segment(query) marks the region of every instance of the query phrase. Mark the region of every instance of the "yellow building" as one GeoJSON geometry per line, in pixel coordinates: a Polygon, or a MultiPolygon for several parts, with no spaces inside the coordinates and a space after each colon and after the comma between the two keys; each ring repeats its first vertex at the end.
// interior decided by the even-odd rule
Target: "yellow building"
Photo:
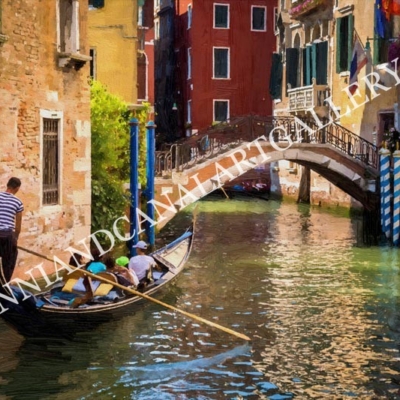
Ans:
{"type": "Polygon", "coordinates": [[[120,97],[131,106],[136,105],[138,93],[137,86],[137,60],[138,32],[137,28],[138,22],[138,0],[89,0],[88,28],[88,34],[92,57],[91,74],[95,79],[106,85],[111,93],[120,97]]]}
{"type": "MultiPolygon", "coordinates": [[[[388,50],[392,38],[396,38],[400,32],[399,16],[389,15],[384,34],[379,35],[375,15],[376,1],[354,0],[279,0],[276,15],[277,52],[274,56],[274,61],[281,72],[281,86],[275,85],[272,95],[275,103],[274,112],[276,116],[296,116],[306,121],[315,121],[315,115],[321,119],[328,118],[336,125],[344,127],[372,143],[380,144],[384,134],[394,125],[400,130],[397,114],[398,84],[400,80],[388,61],[388,50]],[[350,71],[356,39],[367,58],[366,64],[361,68],[357,78],[358,87],[350,79],[350,71]],[[358,89],[352,94],[348,92],[352,89],[358,89]]],[[[323,197],[335,198],[334,203],[345,205],[352,202],[327,182],[321,184],[322,178],[314,174],[311,178],[311,191],[315,193],[319,192],[318,185],[325,188],[328,195],[323,197]]],[[[300,170],[291,163],[279,170],[290,170],[291,174],[283,178],[295,185],[297,177],[292,172],[300,170]]],[[[321,202],[321,196],[317,196],[312,202],[317,203],[321,202]]]]}

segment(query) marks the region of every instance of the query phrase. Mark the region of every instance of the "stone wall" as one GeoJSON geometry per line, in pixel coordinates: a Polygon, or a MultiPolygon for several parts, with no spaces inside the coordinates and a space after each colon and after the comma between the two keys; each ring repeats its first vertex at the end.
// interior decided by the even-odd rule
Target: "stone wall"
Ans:
{"type": "MultiPolygon", "coordinates": [[[[90,234],[91,181],[90,140],[90,89],[88,83],[89,67],[88,63],[74,64],[63,68],[59,67],[56,2],[35,0],[28,3],[20,1],[2,3],[2,33],[9,39],[0,46],[0,178],[1,191],[5,189],[7,181],[11,176],[18,176],[23,182],[18,196],[24,203],[25,208],[19,245],[51,257],[54,253],[64,260],[70,259],[64,249],[84,238],[90,234]],[[43,148],[42,143],[43,118],[48,117],[58,119],[59,133],[60,164],[59,203],[54,205],[42,205],[43,148]]],[[[43,260],[20,251],[14,277],[26,277],[25,272],[43,260]]],[[[86,40],[87,2],[80,0],[80,51],[83,56],[89,50],[86,40]]],[[[45,267],[51,269],[51,264],[45,262],[45,267]]]]}

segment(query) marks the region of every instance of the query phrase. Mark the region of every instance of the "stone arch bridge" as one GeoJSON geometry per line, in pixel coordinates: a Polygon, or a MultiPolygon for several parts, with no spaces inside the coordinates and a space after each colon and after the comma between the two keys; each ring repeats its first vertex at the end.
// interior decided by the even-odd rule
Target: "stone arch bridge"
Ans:
{"type": "Polygon", "coordinates": [[[375,210],[380,201],[376,189],[379,177],[378,162],[378,154],[376,146],[334,122],[325,121],[318,125],[313,121],[306,121],[295,118],[287,118],[248,116],[233,119],[176,143],[165,149],[156,153],[155,205],[159,228],[165,225],[179,210],[259,165],[282,160],[288,160],[309,168],[316,172],[360,202],[368,210],[375,210]]]}

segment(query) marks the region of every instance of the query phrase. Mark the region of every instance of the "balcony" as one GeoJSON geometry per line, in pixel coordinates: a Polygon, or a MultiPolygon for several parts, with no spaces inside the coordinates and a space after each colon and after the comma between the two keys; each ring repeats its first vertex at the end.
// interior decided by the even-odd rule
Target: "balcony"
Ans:
{"type": "Polygon", "coordinates": [[[289,104],[289,111],[292,113],[298,113],[303,114],[311,109],[315,111],[318,116],[322,118],[328,116],[328,105],[323,102],[330,96],[330,90],[328,86],[324,85],[316,85],[314,78],[313,80],[313,84],[309,86],[300,87],[288,90],[289,104]]]}
{"type": "Polygon", "coordinates": [[[304,19],[312,14],[316,13],[324,19],[323,15],[331,4],[331,0],[297,0],[292,6],[289,11],[289,14],[292,19],[300,20],[304,19]]]}

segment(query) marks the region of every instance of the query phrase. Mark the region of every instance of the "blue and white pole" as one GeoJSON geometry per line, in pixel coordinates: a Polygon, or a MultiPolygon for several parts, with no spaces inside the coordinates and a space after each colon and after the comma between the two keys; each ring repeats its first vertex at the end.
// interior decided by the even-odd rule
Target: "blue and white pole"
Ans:
{"type": "Polygon", "coordinates": [[[393,204],[393,245],[398,246],[400,242],[400,152],[398,149],[393,153],[394,167],[394,183],[393,204]]]}
{"type": "Polygon", "coordinates": [[[386,237],[390,239],[391,233],[391,203],[390,205],[391,197],[390,172],[390,152],[388,149],[382,148],[379,153],[380,153],[380,174],[381,196],[381,202],[382,224],[382,229],[386,237]]]}

